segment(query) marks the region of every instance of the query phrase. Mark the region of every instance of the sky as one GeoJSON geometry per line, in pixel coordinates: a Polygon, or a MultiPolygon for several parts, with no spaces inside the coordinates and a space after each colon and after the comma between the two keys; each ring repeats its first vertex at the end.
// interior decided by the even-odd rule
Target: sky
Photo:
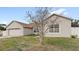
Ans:
{"type": "MultiPolygon", "coordinates": [[[[24,16],[26,16],[26,11],[35,11],[35,8],[29,7],[0,7],[0,24],[8,24],[12,21],[14,20],[22,22],[28,23],[28,19],[24,16]]],[[[78,19],[79,21],[79,8],[77,7],[53,7],[51,13],[51,14],[56,13],[60,14],[63,13],[63,15],[76,19],[78,19]]]]}

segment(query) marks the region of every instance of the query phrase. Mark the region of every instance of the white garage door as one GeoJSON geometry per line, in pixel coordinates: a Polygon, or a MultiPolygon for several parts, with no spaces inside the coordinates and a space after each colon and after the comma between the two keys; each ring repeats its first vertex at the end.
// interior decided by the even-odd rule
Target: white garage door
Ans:
{"type": "Polygon", "coordinates": [[[9,29],[8,34],[10,36],[21,36],[22,34],[22,32],[20,28],[12,28],[14,29],[9,29]]]}

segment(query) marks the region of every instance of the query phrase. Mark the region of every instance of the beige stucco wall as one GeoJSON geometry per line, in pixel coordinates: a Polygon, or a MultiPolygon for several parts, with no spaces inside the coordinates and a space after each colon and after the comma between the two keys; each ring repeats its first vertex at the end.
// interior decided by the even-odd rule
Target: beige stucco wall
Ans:
{"type": "Polygon", "coordinates": [[[54,19],[55,21],[55,19],[57,20],[53,23],[58,23],[59,25],[59,33],[53,33],[49,32],[49,30],[46,31],[45,36],[52,37],[70,37],[71,35],[71,21],[67,19],[61,17],[54,16],[48,19],[48,24],[51,24],[54,19]],[[55,18],[57,17],[57,19],[55,18]]]}
{"type": "Polygon", "coordinates": [[[33,34],[33,30],[32,29],[24,28],[23,27],[23,31],[24,35],[28,35],[33,34]]]}

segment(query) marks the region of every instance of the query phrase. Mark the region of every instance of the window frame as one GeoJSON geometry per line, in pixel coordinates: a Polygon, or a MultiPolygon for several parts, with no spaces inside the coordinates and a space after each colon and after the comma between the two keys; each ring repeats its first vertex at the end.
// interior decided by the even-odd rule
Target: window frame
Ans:
{"type": "Polygon", "coordinates": [[[52,33],[59,33],[59,24],[53,24],[49,26],[49,32],[52,33]]]}

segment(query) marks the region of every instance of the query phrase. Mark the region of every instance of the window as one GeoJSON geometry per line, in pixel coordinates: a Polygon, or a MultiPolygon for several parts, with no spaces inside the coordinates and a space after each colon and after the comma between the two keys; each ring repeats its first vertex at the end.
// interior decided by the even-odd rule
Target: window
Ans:
{"type": "Polygon", "coordinates": [[[53,25],[49,26],[49,32],[57,32],[58,34],[59,30],[59,24],[51,24],[53,25]]]}

